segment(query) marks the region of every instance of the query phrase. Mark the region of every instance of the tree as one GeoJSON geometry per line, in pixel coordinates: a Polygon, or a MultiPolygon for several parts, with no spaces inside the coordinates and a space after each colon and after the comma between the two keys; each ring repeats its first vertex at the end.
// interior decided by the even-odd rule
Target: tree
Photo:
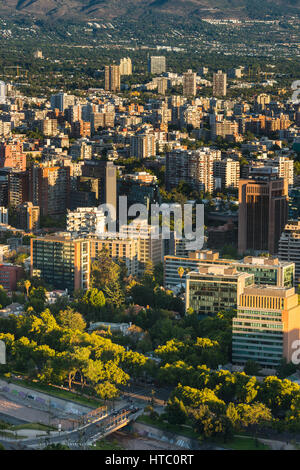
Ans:
{"type": "Polygon", "coordinates": [[[248,360],[245,365],[244,367],[244,371],[247,375],[251,375],[256,376],[258,375],[261,368],[260,365],[256,362],[252,360],[248,360]]]}
{"type": "Polygon", "coordinates": [[[168,401],[167,407],[166,410],[166,415],[167,419],[170,424],[183,424],[186,422],[187,416],[187,412],[183,402],[176,397],[174,397],[174,399],[168,401]]]}
{"type": "Polygon", "coordinates": [[[26,290],[26,297],[28,300],[29,290],[30,286],[31,288],[31,284],[30,280],[25,280],[24,282],[24,286],[26,290]]]}
{"type": "Polygon", "coordinates": [[[67,328],[73,330],[75,330],[84,331],[86,327],[86,324],[81,314],[75,311],[71,308],[67,306],[67,309],[63,310],[60,311],[57,318],[58,324],[62,326],[63,328],[67,328]]]}
{"type": "Polygon", "coordinates": [[[183,267],[179,266],[177,271],[180,278],[181,286],[181,292],[182,290],[182,278],[184,274],[184,272],[185,272],[183,267]]]}

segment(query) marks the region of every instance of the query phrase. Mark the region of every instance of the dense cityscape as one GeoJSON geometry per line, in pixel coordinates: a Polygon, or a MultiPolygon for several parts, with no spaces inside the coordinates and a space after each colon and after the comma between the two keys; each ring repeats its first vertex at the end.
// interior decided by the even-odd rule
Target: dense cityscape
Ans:
{"type": "Polygon", "coordinates": [[[82,22],[36,18],[0,16],[0,450],[101,450],[107,452],[168,450],[186,453],[203,450],[300,450],[300,110],[299,15],[284,17],[276,10],[266,17],[195,16],[180,23],[172,16],[162,30],[163,18],[145,14],[149,29],[134,17],[84,18],[82,22]]]}

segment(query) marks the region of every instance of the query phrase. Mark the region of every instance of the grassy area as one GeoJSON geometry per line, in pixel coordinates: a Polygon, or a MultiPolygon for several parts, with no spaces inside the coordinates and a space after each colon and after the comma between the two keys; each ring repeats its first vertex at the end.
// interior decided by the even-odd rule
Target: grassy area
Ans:
{"type": "Polygon", "coordinates": [[[247,437],[235,436],[233,439],[226,443],[222,442],[222,447],[234,450],[270,450],[269,446],[266,445],[260,442],[256,439],[251,437],[247,437]]]}
{"type": "Polygon", "coordinates": [[[118,443],[116,440],[112,441],[110,441],[106,439],[101,439],[103,440],[100,440],[95,443],[96,445],[90,447],[91,450],[124,450],[124,448],[118,444],[118,443]]]}
{"type": "Polygon", "coordinates": [[[13,378],[2,377],[6,380],[17,385],[24,386],[24,387],[43,392],[48,394],[57,398],[61,398],[66,400],[75,402],[88,407],[95,408],[99,407],[103,405],[103,401],[90,398],[84,397],[69,391],[50,385],[44,384],[37,382],[31,382],[25,379],[18,380],[13,378]]]}
{"type": "Polygon", "coordinates": [[[189,437],[187,438],[197,439],[199,436],[190,428],[185,426],[177,425],[172,425],[168,423],[159,421],[160,420],[155,420],[151,419],[151,417],[147,415],[142,415],[138,417],[136,421],[142,423],[158,428],[164,431],[170,432],[184,436],[189,437]]]}

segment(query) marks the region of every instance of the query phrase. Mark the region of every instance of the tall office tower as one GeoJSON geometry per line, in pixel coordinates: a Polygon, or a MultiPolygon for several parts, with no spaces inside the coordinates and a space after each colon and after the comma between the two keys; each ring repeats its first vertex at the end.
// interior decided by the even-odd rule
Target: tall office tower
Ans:
{"type": "Polygon", "coordinates": [[[90,242],[86,239],[72,239],[70,235],[66,234],[56,234],[52,236],[38,237],[31,239],[31,276],[39,276],[56,289],[66,289],[70,292],[80,289],[85,290],[89,288],[90,274],[90,242]]]}
{"type": "Polygon", "coordinates": [[[0,81],[0,104],[4,104],[6,101],[6,84],[2,81],[0,81]]]}
{"type": "Polygon", "coordinates": [[[8,224],[8,209],[5,207],[0,207],[0,223],[3,224],[8,224]]]}
{"type": "Polygon", "coordinates": [[[155,75],[158,75],[166,72],[166,60],[165,56],[151,56],[148,60],[148,72],[155,75]]]}
{"type": "Polygon", "coordinates": [[[115,260],[122,260],[125,264],[127,271],[127,275],[137,276],[139,273],[139,264],[138,255],[139,241],[134,239],[121,239],[116,237],[106,238],[99,238],[96,236],[89,236],[90,241],[91,259],[93,260],[98,258],[100,252],[104,247],[108,252],[110,257],[115,260]]]}
{"type": "Polygon", "coordinates": [[[137,158],[141,160],[156,155],[156,143],[155,136],[151,134],[142,134],[136,135],[131,137],[130,142],[130,156],[137,158]]]}
{"type": "Polygon", "coordinates": [[[244,253],[249,250],[254,251],[266,251],[272,254],[276,253],[278,249],[278,243],[282,232],[287,221],[288,213],[288,187],[287,180],[279,178],[271,167],[261,168],[253,169],[250,178],[246,180],[240,180],[239,185],[239,216],[238,239],[238,249],[239,253],[244,253]]]}
{"type": "Polygon", "coordinates": [[[214,162],[221,159],[221,151],[204,147],[200,149],[191,151],[181,150],[180,149],[167,153],[166,158],[166,186],[168,190],[172,188],[177,187],[180,182],[184,181],[189,184],[195,189],[199,191],[203,191],[212,192],[214,189],[214,178],[213,176],[214,162]]]}
{"type": "Polygon", "coordinates": [[[110,66],[105,66],[105,90],[107,91],[116,92],[120,91],[120,66],[116,65],[108,65],[110,66]]]}
{"type": "Polygon", "coordinates": [[[4,168],[7,167],[16,169],[24,171],[26,170],[26,155],[23,151],[23,146],[22,142],[15,140],[17,141],[9,141],[0,143],[0,167],[4,168]]]}
{"type": "Polygon", "coordinates": [[[183,74],[183,95],[187,97],[191,97],[196,95],[196,73],[194,73],[189,69],[188,71],[183,74]]]}
{"type": "Polygon", "coordinates": [[[236,364],[244,364],[251,359],[266,367],[277,367],[284,357],[287,362],[291,362],[292,355],[295,350],[294,342],[300,339],[300,305],[298,305],[298,296],[295,292],[295,288],[284,288],[265,286],[250,286],[245,288],[244,292],[239,296],[238,303],[237,314],[233,321],[232,352],[232,362],[236,364]]]}
{"type": "Polygon", "coordinates": [[[130,58],[129,57],[127,58],[121,58],[120,63],[120,75],[132,75],[132,62],[130,58]]]}
{"type": "Polygon", "coordinates": [[[213,315],[218,313],[223,310],[231,310],[237,307],[239,297],[247,286],[254,285],[254,275],[252,274],[238,272],[236,267],[215,265],[201,265],[197,271],[193,271],[186,275],[186,311],[191,307],[195,313],[202,315],[213,315]]]}
{"type": "Polygon", "coordinates": [[[289,221],[285,227],[281,235],[279,242],[278,256],[281,260],[288,261],[295,263],[295,286],[300,286],[300,218],[296,221],[289,221]]]}
{"type": "Polygon", "coordinates": [[[68,232],[82,234],[98,233],[99,234],[104,233],[105,229],[105,217],[103,211],[95,207],[91,208],[87,207],[82,207],[77,209],[74,211],[70,211],[68,210],[67,214],[66,229],[68,232]]]}
{"type": "Polygon", "coordinates": [[[227,75],[220,70],[218,72],[213,74],[213,96],[218,97],[225,97],[227,93],[227,75]]]}
{"type": "Polygon", "coordinates": [[[155,265],[162,261],[163,251],[163,241],[161,236],[156,237],[156,227],[147,224],[146,222],[142,223],[138,221],[134,220],[131,224],[127,225],[122,225],[120,228],[120,235],[122,239],[122,236],[135,240],[138,240],[138,252],[139,270],[139,274],[143,273],[146,267],[148,262],[151,261],[155,265]]]}
{"type": "Polygon", "coordinates": [[[29,199],[35,206],[39,206],[41,211],[41,216],[60,216],[65,214],[67,207],[69,207],[70,187],[70,167],[66,166],[59,166],[50,162],[43,164],[35,164],[30,167],[29,172],[29,199]]]}
{"type": "Polygon", "coordinates": [[[93,185],[96,192],[95,196],[97,204],[110,204],[117,208],[117,197],[116,174],[116,166],[111,162],[102,161],[98,160],[87,160],[82,168],[82,177],[79,178],[82,182],[84,181],[89,182],[93,185]]]}
{"type": "Polygon", "coordinates": [[[240,164],[238,160],[234,160],[230,158],[226,158],[224,159],[215,161],[214,166],[214,175],[215,187],[216,189],[235,188],[239,188],[240,170],[240,164]]]}
{"type": "Polygon", "coordinates": [[[16,207],[17,222],[16,227],[21,229],[27,232],[34,232],[39,229],[40,225],[40,210],[39,206],[35,206],[30,202],[26,202],[16,207]]]}
{"type": "Polygon", "coordinates": [[[73,95],[69,95],[65,93],[61,92],[59,93],[51,96],[50,101],[52,110],[57,109],[59,109],[59,111],[64,112],[69,106],[73,106],[75,103],[75,98],[73,95]]]}
{"type": "Polygon", "coordinates": [[[28,192],[29,178],[28,171],[22,171],[16,170],[14,171],[10,171],[8,175],[8,204],[12,207],[16,207],[25,202],[29,200],[29,190],[28,192]]]}

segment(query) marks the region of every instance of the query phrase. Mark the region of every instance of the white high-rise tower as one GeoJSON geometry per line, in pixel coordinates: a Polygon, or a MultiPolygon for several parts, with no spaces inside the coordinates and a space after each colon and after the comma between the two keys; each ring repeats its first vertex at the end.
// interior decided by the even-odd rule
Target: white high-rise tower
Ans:
{"type": "Polygon", "coordinates": [[[6,86],[4,82],[2,81],[0,81],[0,104],[4,104],[6,101],[6,86]]]}

